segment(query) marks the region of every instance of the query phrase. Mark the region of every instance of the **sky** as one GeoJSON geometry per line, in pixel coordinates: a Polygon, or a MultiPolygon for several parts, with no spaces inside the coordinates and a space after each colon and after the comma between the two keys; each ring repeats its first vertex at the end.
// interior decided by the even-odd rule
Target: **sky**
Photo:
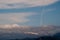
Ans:
{"type": "Polygon", "coordinates": [[[23,25],[27,26],[25,25],[30,26],[34,26],[47,25],[55,25],[60,26],[60,0],[0,0],[0,24],[16,24],[23,25]]]}

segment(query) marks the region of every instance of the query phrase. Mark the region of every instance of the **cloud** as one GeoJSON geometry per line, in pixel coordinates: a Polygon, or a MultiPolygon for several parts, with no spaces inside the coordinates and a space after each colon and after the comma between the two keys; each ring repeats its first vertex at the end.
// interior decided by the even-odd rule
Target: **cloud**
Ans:
{"type": "Polygon", "coordinates": [[[28,34],[39,35],[39,33],[33,32],[25,32],[23,33],[28,34]]]}
{"type": "Polygon", "coordinates": [[[30,7],[43,6],[49,5],[54,3],[60,0],[0,0],[0,9],[3,8],[23,8],[30,7]]]}
{"type": "Polygon", "coordinates": [[[2,13],[4,14],[0,14],[0,24],[3,24],[6,23],[4,24],[9,23],[25,23],[30,21],[30,19],[26,17],[29,17],[36,14],[34,13],[2,13]]]}

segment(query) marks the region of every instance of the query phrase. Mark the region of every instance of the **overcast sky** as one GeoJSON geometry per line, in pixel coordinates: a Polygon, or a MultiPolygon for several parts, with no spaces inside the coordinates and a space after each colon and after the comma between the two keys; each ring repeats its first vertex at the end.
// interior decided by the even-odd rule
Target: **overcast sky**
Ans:
{"type": "Polygon", "coordinates": [[[60,0],[0,0],[0,24],[19,24],[19,25],[27,25],[27,26],[40,26],[41,23],[42,25],[60,25],[60,0]],[[41,21],[41,19],[43,20],[41,21]],[[42,16],[43,15],[43,17],[42,16]],[[42,14],[42,15],[41,15],[42,14]],[[43,21],[43,22],[42,22],[43,21]]]}

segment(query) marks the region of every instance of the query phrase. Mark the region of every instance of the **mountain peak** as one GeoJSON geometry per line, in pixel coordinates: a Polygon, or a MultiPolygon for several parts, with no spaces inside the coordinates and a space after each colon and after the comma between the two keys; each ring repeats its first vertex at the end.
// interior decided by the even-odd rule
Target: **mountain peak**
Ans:
{"type": "Polygon", "coordinates": [[[30,28],[29,26],[25,26],[16,24],[2,24],[1,26],[0,24],[0,28],[5,29],[10,29],[17,28],[15,29],[19,28],[23,29],[30,28]]]}
{"type": "Polygon", "coordinates": [[[7,29],[19,27],[19,25],[17,24],[3,24],[5,25],[0,25],[0,28],[9,28],[7,29]]]}

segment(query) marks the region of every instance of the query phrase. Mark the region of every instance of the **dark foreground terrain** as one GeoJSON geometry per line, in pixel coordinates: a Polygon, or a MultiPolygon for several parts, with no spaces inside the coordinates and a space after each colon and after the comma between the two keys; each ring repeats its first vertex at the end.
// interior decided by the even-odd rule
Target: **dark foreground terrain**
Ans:
{"type": "MultiPolygon", "coordinates": [[[[60,33],[57,33],[51,36],[43,36],[36,38],[29,38],[19,39],[15,38],[17,39],[5,39],[8,40],[60,40],[60,33]]],[[[0,40],[1,40],[1,39],[0,38],[0,40]]]]}

